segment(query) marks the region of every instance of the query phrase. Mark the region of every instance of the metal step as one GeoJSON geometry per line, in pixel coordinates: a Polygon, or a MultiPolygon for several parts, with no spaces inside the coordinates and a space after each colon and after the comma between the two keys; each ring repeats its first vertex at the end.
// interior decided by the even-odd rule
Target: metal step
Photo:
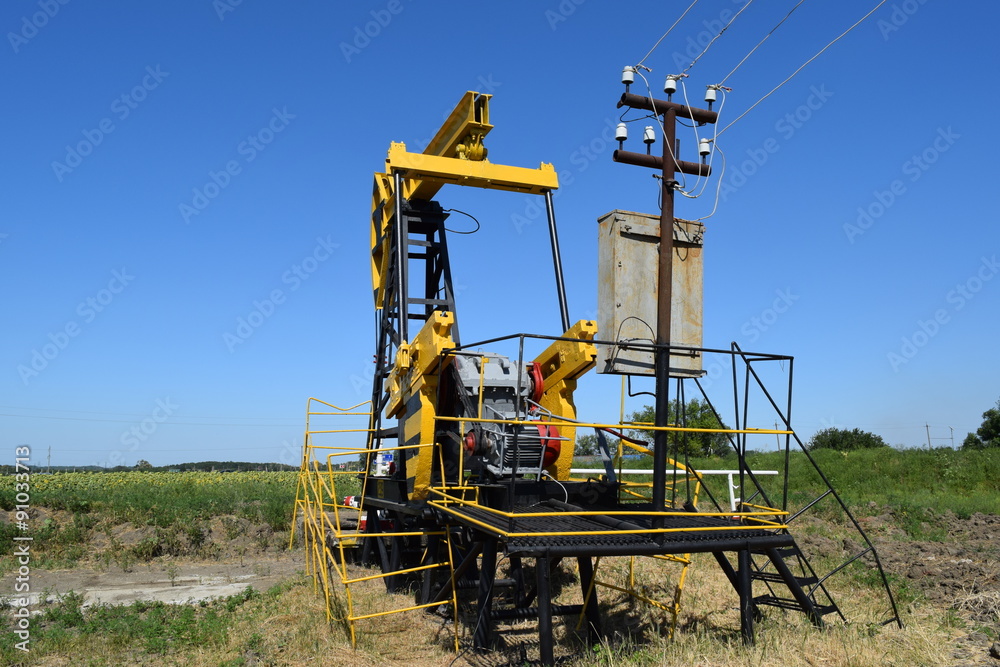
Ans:
{"type": "MultiPolygon", "coordinates": [[[[751,578],[755,580],[781,584],[786,584],[784,580],[778,573],[774,572],[755,571],[751,573],[751,578]]],[[[802,587],[815,585],[818,581],[818,578],[814,576],[795,576],[794,579],[802,587]]]]}
{"type": "MultiPolygon", "coordinates": [[[[758,605],[770,606],[802,612],[805,610],[796,600],[780,598],[770,595],[762,595],[754,597],[754,603],[758,605]]],[[[819,616],[822,616],[839,611],[836,605],[822,605],[814,604],[814,608],[819,616]]]]}
{"type": "MultiPolygon", "coordinates": [[[[477,590],[479,585],[479,580],[471,579],[466,578],[459,581],[457,585],[458,589],[463,590],[477,590]]],[[[506,578],[502,579],[495,579],[492,585],[494,589],[510,588],[517,587],[517,582],[513,579],[506,578]]]]}
{"type": "MultiPolygon", "coordinates": [[[[782,559],[787,561],[790,558],[801,556],[802,554],[796,544],[788,547],[780,547],[776,548],[776,552],[782,559]]],[[[758,555],[767,556],[768,554],[766,549],[751,549],[751,553],[758,555]]]]}
{"type": "MultiPolygon", "coordinates": [[[[534,619],[539,617],[539,611],[538,607],[524,607],[520,608],[498,609],[489,612],[489,618],[493,620],[519,620],[534,619]]],[[[583,610],[583,604],[558,605],[554,603],[551,607],[551,615],[556,616],[575,615],[580,614],[583,610]]]]}

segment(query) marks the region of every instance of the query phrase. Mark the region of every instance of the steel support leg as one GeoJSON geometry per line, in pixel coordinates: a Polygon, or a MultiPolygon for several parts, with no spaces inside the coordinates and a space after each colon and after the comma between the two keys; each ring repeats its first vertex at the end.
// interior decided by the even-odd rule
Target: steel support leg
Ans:
{"type": "Polygon", "coordinates": [[[515,581],[514,607],[520,607],[527,606],[527,594],[525,585],[523,564],[520,556],[512,556],[509,558],[510,564],[510,576],[515,581]]]}
{"type": "MultiPolygon", "coordinates": [[[[402,552],[404,548],[404,539],[399,536],[394,536],[390,538],[389,564],[388,571],[395,572],[402,569],[402,552]]],[[[400,587],[401,577],[398,575],[392,575],[385,578],[388,592],[398,592],[400,587]]]]}
{"type": "Polygon", "coordinates": [[[549,558],[546,554],[536,559],[537,596],[538,600],[538,622],[540,649],[540,660],[543,665],[554,665],[554,659],[552,629],[552,616],[550,584],[549,558]]]}
{"type": "Polygon", "coordinates": [[[754,644],[754,606],[752,594],[751,563],[751,555],[748,547],[738,551],[737,585],[740,605],[741,633],[745,644],[750,645],[754,644]]]}
{"type": "MultiPolygon", "coordinates": [[[[476,570],[476,560],[482,549],[482,544],[477,542],[464,554],[458,566],[454,567],[457,555],[461,555],[460,550],[453,545],[449,556],[454,568],[453,580],[458,584],[467,574],[471,573],[470,578],[475,578],[479,575],[476,570]]],[[[444,584],[431,601],[438,602],[442,602],[452,595],[452,577],[449,577],[444,584]]]]}
{"type": "Polygon", "coordinates": [[[594,576],[594,571],[590,557],[582,556],[577,558],[580,575],[580,581],[584,600],[586,620],[588,625],[588,638],[593,645],[601,640],[601,624],[596,589],[591,587],[594,576]]]}
{"type": "Polygon", "coordinates": [[[477,618],[474,636],[474,647],[478,650],[484,650],[490,647],[492,636],[492,624],[491,613],[493,590],[496,571],[497,541],[493,539],[484,540],[479,582],[478,597],[477,618]]]}
{"type": "MultiPolygon", "coordinates": [[[[421,604],[430,602],[435,586],[435,582],[437,570],[433,568],[424,571],[422,576],[421,589],[419,601],[421,604]]],[[[425,555],[420,564],[425,565],[436,564],[438,561],[438,556],[441,545],[441,537],[437,535],[432,535],[428,537],[425,555]]]]}

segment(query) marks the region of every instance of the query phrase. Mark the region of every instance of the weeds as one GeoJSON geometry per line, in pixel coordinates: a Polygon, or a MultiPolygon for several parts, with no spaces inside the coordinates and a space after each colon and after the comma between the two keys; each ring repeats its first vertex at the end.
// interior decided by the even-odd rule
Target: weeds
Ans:
{"type": "MultiPolygon", "coordinates": [[[[939,514],[950,512],[961,518],[969,518],[973,513],[1000,514],[1000,449],[974,450],[937,449],[933,450],[897,449],[887,447],[846,452],[819,450],[810,453],[840,496],[852,510],[862,516],[882,511],[886,508],[932,508],[939,514]]],[[[789,507],[802,506],[825,491],[821,480],[803,453],[793,451],[789,459],[789,507]]],[[[747,465],[754,470],[777,470],[784,473],[784,452],[747,452],[747,465]]],[[[692,459],[689,464],[696,469],[737,468],[737,458],[733,455],[723,458],[692,459]]],[[[782,475],[758,478],[772,501],[780,502],[782,495],[782,475]]],[[[708,478],[705,482],[719,499],[726,497],[725,478],[708,478]]],[[[819,516],[830,518],[837,514],[836,502],[829,498],[815,508],[819,516]]],[[[918,539],[939,539],[941,534],[932,532],[931,537],[923,536],[918,539]]],[[[921,535],[925,529],[911,525],[910,530],[921,535]]],[[[635,467],[643,467],[643,462],[637,462],[635,467]]]]}
{"type": "MultiPolygon", "coordinates": [[[[33,619],[31,636],[33,660],[46,655],[93,655],[97,653],[120,653],[120,658],[132,663],[135,651],[146,654],[147,658],[175,654],[194,648],[201,650],[225,647],[234,624],[248,618],[275,611],[277,600],[269,596],[271,607],[244,610],[246,604],[264,599],[262,595],[250,586],[239,594],[197,605],[172,605],[161,602],[137,601],[124,607],[100,604],[84,609],[84,596],[72,591],[59,596],[43,607],[41,613],[33,619]]],[[[23,658],[13,647],[14,643],[5,641],[0,648],[0,664],[15,664],[23,658]]],[[[252,644],[259,647],[264,639],[258,634],[252,644]]],[[[290,584],[288,590],[302,582],[290,584]]]]}
{"type": "MultiPolygon", "coordinates": [[[[74,566],[90,554],[98,567],[106,571],[114,563],[127,572],[135,565],[163,556],[199,555],[217,559],[224,555],[217,544],[210,544],[209,522],[219,519],[226,539],[233,540],[243,535],[250,526],[264,523],[268,526],[250,538],[257,549],[265,550],[271,547],[273,533],[287,530],[293,507],[297,472],[254,472],[221,474],[201,472],[166,473],[123,472],[119,473],[61,473],[36,477],[32,485],[32,504],[43,513],[37,520],[28,520],[33,539],[33,563],[40,567],[56,569],[74,566]],[[123,544],[116,537],[116,528],[126,524],[152,530],[136,544],[123,544]],[[94,547],[94,542],[100,542],[103,533],[108,548],[94,547]]],[[[13,522],[0,523],[0,556],[9,555],[20,531],[13,522]]],[[[0,508],[10,511],[15,506],[13,485],[2,485],[0,489],[0,508]]],[[[15,560],[0,557],[0,576],[11,570],[15,560]]],[[[284,544],[284,540],[276,539],[273,544],[284,544]]]]}
{"type": "Polygon", "coordinates": [[[952,609],[969,612],[974,620],[985,622],[991,621],[996,622],[1000,621],[1000,591],[990,590],[986,591],[968,593],[956,599],[953,604],[952,609]]]}
{"type": "MultiPolygon", "coordinates": [[[[230,598],[184,606],[142,601],[123,607],[96,606],[84,610],[82,596],[71,592],[38,606],[32,633],[32,660],[53,663],[90,655],[101,664],[330,664],[339,665],[382,664],[386,642],[362,635],[363,646],[355,652],[326,620],[325,601],[301,578],[280,583],[262,594],[250,588],[230,598]]],[[[34,497],[47,514],[32,524],[40,563],[83,558],[88,541],[103,538],[108,547],[96,557],[107,569],[114,563],[126,570],[147,559],[191,553],[214,559],[223,555],[218,532],[244,540],[238,548],[264,548],[283,539],[267,531],[243,535],[251,524],[267,523],[274,531],[286,530],[292,511],[296,473],[259,474],[254,478],[206,473],[108,474],[45,475],[34,497]],[[131,544],[118,527],[127,522],[141,538],[131,544]],[[213,541],[209,525],[218,531],[213,541]]],[[[907,630],[884,629],[867,621],[819,632],[778,611],[761,623],[762,640],[751,650],[740,645],[731,586],[712,564],[693,568],[675,641],[670,644],[661,634],[662,619],[615,606],[610,593],[600,602],[616,623],[605,628],[613,638],[567,665],[740,665],[827,664],[832,665],[939,664],[960,617],[967,614],[987,625],[997,623],[1000,601],[980,592],[957,599],[950,617],[930,609],[911,580],[888,574],[900,605],[907,608],[907,630]]],[[[965,518],[976,512],[1000,514],[1000,452],[875,451],[815,453],[845,501],[862,516],[883,515],[910,540],[946,539],[940,516],[949,511],[965,518]]],[[[434,664],[449,662],[430,638],[441,629],[417,613],[392,626],[406,641],[391,643],[398,662],[434,664]],[[431,656],[426,663],[409,654],[422,651],[431,656]]],[[[844,598],[873,599],[882,582],[877,573],[858,562],[844,582],[844,598]]],[[[804,455],[792,455],[790,499],[810,499],[818,495],[820,479],[806,469],[804,455]]],[[[752,468],[783,470],[782,453],[749,455],[752,468]]],[[[0,634],[0,664],[15,664],[25,657],[13,653],[10,632],[0,634]]],[[[839,550],[840,532],[804,526],[801,533],[828,539],[839,550]]],[[[0,522],[0,554],[11,545],[16,529],[0,522]]],[[[718,459],[691,463],[704,468],[735,467],[734,462],[718,459]]],[[[640,579],[662,597],[669,579],[640,579]]],[[[764,477],[770,496],[781,499],[780,482],[764,477]]],[[[164,569],[173,586],[179,570],[172,560],[164,569]]],[[[820,516],[828,511],[826,501],[816,508],[820,516]]],[[[9,502],[0,488],[0,507],[9,502]]],[[[380,632],[391,623],[378,621],[380,632]]]]}
{"type": "Polygon", "coordinates": [[[170,582],[172,587],[175,585],[175,581],[179,573],[179,569],[175,562],[170,562],[165,566],[165,571],[170,582]]]}
{"type": "MultiPolygon", "coordinates": [[[[32,483],[32,502],[36,506],[111,519],[115,524],[151,525],[163,528],[194,525],[218,516],[230,515],[243,519],[266,522],[275,530],[285,529],[291,513],[298,472],[247,472],[222,474],[204,472],[158,473],[136,472],[104,473],[63,473],[36,477],[32,483]]],[[[0,488],[0,509],[11,510],[15,506],[13,485],[0,488]]]]}

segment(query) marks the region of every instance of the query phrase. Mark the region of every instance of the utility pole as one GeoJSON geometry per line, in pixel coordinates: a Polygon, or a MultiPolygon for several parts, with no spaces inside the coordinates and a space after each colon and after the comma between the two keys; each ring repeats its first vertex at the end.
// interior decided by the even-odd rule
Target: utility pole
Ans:
{"type": "MultiPolygon", "coordinates": [[[[651,524],[654,529],[662,529],[665,523],[668,440],[666,431],[660,429],[669,425],[669,401],[671,326],[674,238],[674,197],[678,184],[674,177],[678,173],[709,177],[711,170],[705,161],[712,148],[708,139],[699,139],[698,151],[702,158],[701,163],[681,161],[678,157],[679,150],[676,141],[676,124],[679,118],[687,119],[698,126],[718,122],[717,112],[671,102],[670,97],[677,89],[678,75],[668,76],[664,85],[668,100],[661,100],[629,93],[629,86],[634,80],[635,67],[626,67],[622,74],[622,81],[627,87],[617,106],[650,112],[662,124],[662,156],[651,155],[651,145],[655,140],[653,127],[646,127],[643,139],[647,146],[647,154],[625,151],[622,146],[627,137],[627,126],[622,122],[615,131],[620,148],[613,153],[613,161],[660,170],[662,204],[659,219],[659,231],[656,326],[654,351],[655,407],[653,458],[652,506],[653,518],[651,524]]],[[[746,643],[753,643],[754,603],[752,592],[751,556],[748,544],[738,550],[737,567],[732,577],[740,598],[741,635],[746,643]]],[[[704,100],[711,106],[719,86],[708,86],[704,100]]],[[[745,437],[738,450],[741,472],[745,466],[745,437]]],[[[664,536],[659,534],[661,545],[664,536]]]]}
{"type": "MultiPolygon", "coordinates": [[[[617,105],[651,112],[658,119],[662,118],[662,156],[630,152],[620,148],[613,153],[613,161],[660,170],[662,202],[659,224],[656,342],[654,362],[655,388],[655,427],[669,426],[669,402],[672,278],[674,222],[674,196],[677,183],[674,177],[677,172],[699,176],[710,176],[710,167],[706,164],[679,160],[676,154],[676,124],[679,117],[702,125],[716,122],[718,117],[716,112],[629,93],[627,86],[617,105]]],[[[666,468],[668,443],[666,431],[656,430],[654,434],[652,503],[654,512],[660,513],[666,511],[666,468]]],[[[665,90],[670,96],[676,89],[676,80],[668,78],[665,90]]],[[[663,515],[654,517],[653,528],[663,528],[663,515]]],[[[623,72],[623,83],[629,84],[623,72]]]]}
{"type": "Polygon", "coordinates": [[[931,440],[929,430],[929,425],[925,421],[925,425],[927,434],[927,438],[928,450],[932,450],[931,444],[931,440]]]}
{"type": "MultiPolygon", "coordinates": [[[[676,110],[668,109],[663,115],[663,146],[661,180],[662,203],[660,215],[659,230],[657,327],[655,363],[655,426],[666,426],[669,422],[669,383],[670,337],[672,290],[672,277],[675,175],[676,110]]],[[[664,479],[658,483],[654,474],[654,487],[652,496],[654,512],[665,511],[666,490],[667,432],[658,430],[654,437],[654,471],[664,471],[664,479]]],[[[660,515],[654,524],[656,528],[662,528],[664,520],[660,515]]]]}
{"type": "Polygon", "coordinates": [[[51,444],[48,448],[47,463],[47,472],[51,474],[51,444]]]}

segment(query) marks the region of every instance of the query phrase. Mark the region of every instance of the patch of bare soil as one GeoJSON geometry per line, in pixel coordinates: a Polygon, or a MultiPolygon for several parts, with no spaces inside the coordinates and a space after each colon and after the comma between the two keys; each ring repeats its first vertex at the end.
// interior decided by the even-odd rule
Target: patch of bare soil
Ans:
{"type": "MultiPolygon", "coordinates": [[[[903,539],[881,540],[876,544],[886,568],[910,580],[917,589],[930,600],[950,604],[966,595],[991,591],[1000,592],[1000,516],[976,514],[967,519],[960,519],[949,513],[934,518],[932,528],[943,529],[948,535],[939,541],[909,540],[903,539]]],[[[875,517],[873,521],[886,522],[886,516],[875,517]]]]}
{"type": "Polygon", "coordinates": [[[103,571],[91,567],[83,567],[61,570],[33,570],[31,575],[32,603],[37,604],[43,598],[51,599],[72,591],[84,595],[86,606],[97,604],[128,604],[137,600],[158,601],[181,604],[238,594],[250,586],[260,591],[264,591],[303,570],[301,553],[291,552],[283,554],[266,554],[230,561],[158,560],[132,567],[129,572],[115,566],[103,571]]]}
{"type": "Polygon", "coordinates": [[[876,545],[887,571],[897,573],[931,602],[941,607],[943,613],[952,610],[969,621],[970,626],[982,628],[959,638],[954,648],[955,665],[1000,665],[1000,646],[983,630],[989,630],[994,638],[1000,634],[1000,516],[975,514],[967,519],[960,519],[949,513],[932,519],[933,528],[943,529],[948,536],[941,541],[907,540],[879,541],[876,545]]]}
{"type": "MultiPolygon", "coordinates": [[[[957,637],[953,653],[956,667],[987,665],[1000,666],[1000,644],[996,639],[1000,634],[1000,516],[977,513],[968,518],[960,518],[949,512],[936,514],[930,509],[917,519],[889,509],[880,514],[858,520],[875,545],[884,570],[899,583],[940,610],[942,616],[955,613],[972,630],[957,637]],[[911,526],[911,532],[929,537],[925,539],[914,538],[900,527],[911,526]]],[[[839,540],[822,531],[799,534],[792,531],[803,550],[810,554],[838,557],[857,551],[861,548],[849,540],[839,540]]]]}
{"type": "MultiPolygon", "coordinates": [[[[243,591],[249,585],[262,592],[305,568],[301,552],[287,552],[288,532],[273,530],[269,525],[234,516],[221,515],[195,525],[162,527],[143,525],[102,523],[87,532],[85,544],[87,558],[79,566],[65,569],[48,569],[33,563],[31,571],[31,603],[72,591],[85,595],[86,604],[127,604],[139,599],[176,603],[195,602],[209,598],[229,596],[243,591]]],[[[32,508],[32,521],[44,530],[67,531],[73,524],[73,513],[45,508],[32,508]]],[[[11,513],[1,512],[0,520],[11,520],[11,513]]],[[[15,595],[0,596],[0,602],[15,595]]]]}

